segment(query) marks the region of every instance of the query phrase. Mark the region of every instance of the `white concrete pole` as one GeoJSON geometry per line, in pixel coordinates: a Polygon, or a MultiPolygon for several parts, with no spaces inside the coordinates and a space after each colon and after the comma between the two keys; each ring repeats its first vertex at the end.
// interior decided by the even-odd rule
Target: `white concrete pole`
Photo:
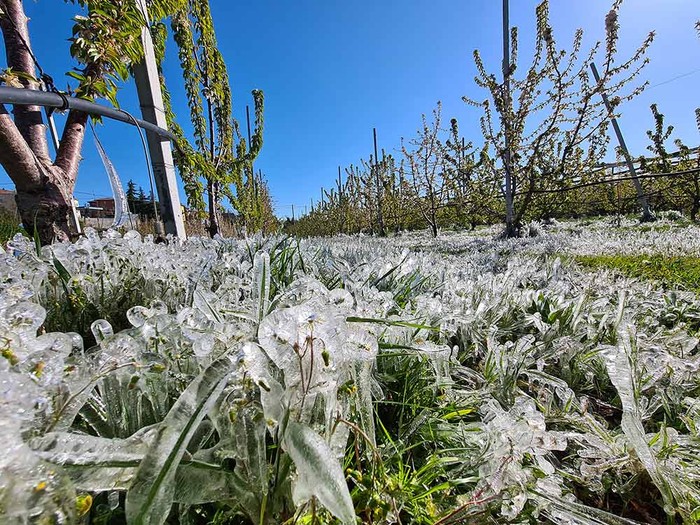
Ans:
{"type": "MultiPolygon", "coordinates": [[[[164,224],[165,232],[173,234],[185,240],[186,234],[178,190],[171,145],[169,141],[151,132],[147,132],[148,144],[160,207],[161,218],[164,224]]],[[[144,50],[144,61],[134,66],[134,75],[143,119],[165,129],[168,128],[157,65],[152,39],[148,24],[149,18],[144,0],[135,0],[147,23],[142,30],[142,39],[144,50]]]]}

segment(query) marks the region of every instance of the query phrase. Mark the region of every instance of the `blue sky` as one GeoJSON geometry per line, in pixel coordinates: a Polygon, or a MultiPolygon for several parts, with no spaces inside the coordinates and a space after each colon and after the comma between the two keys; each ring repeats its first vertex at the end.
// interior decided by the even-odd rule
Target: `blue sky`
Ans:
{"type": "MultiPolygon", "coordinates": [[[[267,177],[279,215],[290,215],[292,203],[298,211],[319,198],[321,186],[332,187],[338,169],[368,157],[372,150],[372,128],[377,127],[380,147],[397,154],[401,137],[411,138],[420,124],[421,113],[429,113],[440,99],[445,123],[455,116],[465,137],[480,145],[479,110],[461,102],[462,95],[481,100],[487,95],[474,84],[473,50],[479,48],[490,71],[500,69],[501,37],[501,2],[497,0],[298,0],[257,0],[253,1],[211,0],[218,41],[228,67],[233,91],[235,116],[244,124],[246,104],[252,104],[250,90],[263,89],[266,99],[264,147],[256,165],[267,177]]],[[[695,124],[694,108],[700,107],[700,41],[693,28],[700,15],[697,0],[626,0],[622,6],[620,58],[626,57],[653,29],[657,34],[643,78],[653,86],[640,97],[622,108],[621,125],[632,154],[643,154],[648,142],[644,131],[653,126],[649,105],[656,102],[679,137],[691,146],[700,144],[700,135],[695,124]]],[[[44,69],[52,75],[60,89],[70,80],[63,74],[71,68],[67,39],[77,7],[55,0],[25,1],[34,49],[44,69]]],[[[603,22],[612,0],[551,0],[552,22],[559,45],[569,43],[576,27],[584,28],[588,44],[603,36],[603,22]]],[[[146,170],[137,130],[122,123],[108,122],[97,131],[124,184],[130,177],[149,191],[146,170]]],[[[88,134],[75,193],[80,202],[110,194],[108,180],[88,134]]],[[[511,23],[520,27],[522,68],[526,66],[527,51],[533,39],[535,0],[511,0],[511,23]]],[[[174,45],[168,49],[166,75],[180,122],[187,130],[189,119],[174,45]]],[[[134,85],[126,84],[118,97],[123,108],[139,114],[134,85]]],[[[0,169],[0,188],[12,188],[8,176],[0,169]]]]}

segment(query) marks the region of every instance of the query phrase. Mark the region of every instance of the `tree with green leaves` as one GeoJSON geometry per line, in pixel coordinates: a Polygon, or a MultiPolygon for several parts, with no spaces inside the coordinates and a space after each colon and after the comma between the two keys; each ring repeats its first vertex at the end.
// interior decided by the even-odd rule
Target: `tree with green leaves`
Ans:
{"type": "Polygon", "coordinates": [[[251,226],[253,232],[261,232],[265,234],[273,233],[277,231],[279,226],[279,222],[274,212],[274,207],[269,187],[266,179],[260,170],[256,176],[254,176],[254,183],[253,187],[254,195],[254,201],[253,213],[248,222],[251,226]]]}
{"type": "Polygon", "coordinates": [[[652,163],[653,167],[646,163],[645,164],[653,169],[662,173],[671,171],[671,165],[667,148],[665,143],[669,139],[673,132],[674,126],[670,125],[665,128],[665,116],[659,112],[657,104],[652,104],[650,107],[654,120],[655,124],[654,130],[647,130],[646,134],[651,143],[647,148],[654,156],[652,163]]]}
{"type": "Polygon", "coordinates": [[[239,216],[248,234],[258,232],[269,233],[275,230],[277,225],[277,221],[274,214],[274,209],[269,188],[262,171],[253,172],[252,165],[248,164],[244,170],[245,176],[243,184],[239,189],[236,198],[238,205],[239,216]]]}
{"type": "MultiPolygon", "coordinates": [[[[254,160],[261,150],[263,139],[263,110],[264,100],[262,91],[256,89],[252,92],[255,108],[255,130],[249,144],[241,137],[238,124],[232,117],[231,93],[227,68],[217,45],[214,27],[208,0],[190,0],[173,16],[171,25],[183,75],[195,140],[193,146],[186,141],[181,128],[174,127],[175,132],[181,137],[180,143],[183,154],[176,155],[175,160],[185,183],[189,206],[203,210],[203,189],[199,177],[204,180],[208,200],[209,232],[212,237],[220,232],[219,217],[222,196],[227,197],[235,209],[239,209],[238,196],[244,193],[243,173],[246,165],[254,160]]],[[[164,56],[165,37],[161,27],[156,29],[160,59],[164,56]]],[[[167,94],[165,99],[171,122],[174,118],[167,94]]]]}
{"type": "Polygon", "coordinates": [[[129,179],[127,183],[127,188],[125,194],[129,206],[129,210],[131,213],[135,213],[135,209],[137,197],[136,185],[132,179],[129,179]]]}
{"type": "Polygon", "coordinates": [[[506,181],[502,190],[506,211],[506,236],[516,236],[538,193],[544,191],[564,191],[583,174],[592,169],[604,155],[608,144],[607,127],[623,102],[629,101],[641,92],[647,84],[634,86],[633,82],[648,61],[644,56],[652,42],[654,34],[650,34],[627,60],[617,61],[619,34],[618,14],[623,0],[615,0],[605,20],[606,35],[604,43],[598,42],[582,55],[583,31],[579,29],[575,34],[570,50],[561,49],[556,43],[549,15],[549,0],[544,0],[536,9],[537,27],[534,53],[531,65],[521,78],[514,77],[518,67],[518,29],[512,27],[504,48],[511,59],[503,66],[504,82],[499,82],[495,74],[488,72],[478,50],[473,53],[477,70],[476,84],[487,91],[489,97],[483,101],[475,101],[464,97],[465,101],[482,109],[481,128],[486,141],[495,153],[494,176],[506,181]],[[592,81],[587,70],[596,58],[603,64],[599,81],[592,81]],[[601,98],[606,93],[610,101],[610,111],[601,98]]]}
{"type": "MultiPolygon", "coordinates": [[[[30,105],[13,107],[12,116],[5,106],[0,104],[0,162],[13,182],[17,191],[16,201],[24,227],[31,232],[36,230],[42,243],[47,244],[55,240],[68,240],[73,233],[70,219],[73,193],[88,116],[85,112],[69,110],[55,158],[49,154],[46,128],[40,106],[30,105]]],[[[116,106],[117,85],[129,77],[129,68],[144,57],[140,35],[145,22],[134,0],[66,0],[81,7],[81,13],[75,16],[69,53],[80,65],[68,74],[76,81],[75,96],[92,101],[101,97],[116,106]]],[[[0,0],[0,28],[5,45],[6,65],[0,80],[9,86],[35,90],[52,88],[52,78],[41,70],[36,54],[32,51],[28,20],[21,0],[0,0]]],[[[154,18],[163,17],[176,8],[181,0],[151,0],[149,8],[154,18]]]]}

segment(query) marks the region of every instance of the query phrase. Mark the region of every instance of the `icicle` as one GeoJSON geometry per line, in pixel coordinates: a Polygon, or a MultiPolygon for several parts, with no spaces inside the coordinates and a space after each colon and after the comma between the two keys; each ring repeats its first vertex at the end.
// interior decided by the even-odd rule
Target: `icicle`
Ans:
{"type": "Polygon", "coordinates": [[[107,155],[101,143],[96,134],[94,134],[94,138],[95,144],[106,171],[108,175],[114,198],[115,208],[115,214],[111,228],[117,228],[124,226],[129,219],[129,211],[128,202],[120,180],[116,170],[107,155]]]}

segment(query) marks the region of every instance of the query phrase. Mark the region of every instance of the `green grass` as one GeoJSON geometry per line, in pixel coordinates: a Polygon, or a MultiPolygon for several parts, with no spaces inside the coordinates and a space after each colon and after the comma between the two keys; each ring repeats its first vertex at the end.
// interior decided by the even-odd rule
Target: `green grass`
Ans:
{"type": "Polygon", "coordinates": [[[13,238],[16,233],[21,233],[26,234],[24,230],[19,225],[19,220],[15,214],[8,212],[4,210],[0,210],[0,244],[3,244],[13,238]]]}
{"type": "Polygon", "coordinates": [[[585,267],[597,269],[605,268],[615,270],[628,277],[657,281],[667,288],[679,288],[700,293],[700,257],[682,256],[671,257],[658,254],[654,255],[613,255],[576,256],[575,260],[585,267]]]}

